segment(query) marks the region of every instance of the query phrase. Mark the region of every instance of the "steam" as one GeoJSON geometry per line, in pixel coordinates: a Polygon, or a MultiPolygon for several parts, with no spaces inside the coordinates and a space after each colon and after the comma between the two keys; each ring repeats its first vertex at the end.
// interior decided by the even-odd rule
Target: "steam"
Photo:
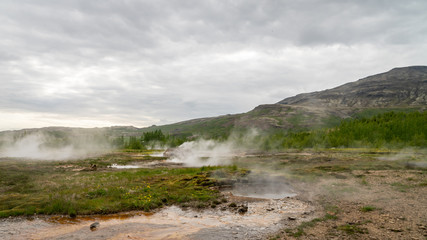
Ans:
{"type": "Polygon", "coordinates": [[[404,149],[396,154],[392,154],[385,156],[377,157],[377,159],[385,161],[395,161],[408,160],[412,158],[412,156],[416,153],[411,149],[404,149]]]}
{"type": "Polygon", "coordinates": [[[423,156],[427,154],[426,149],[422,149],[406,148],[408,149],[404,149],[399,152],[395,154],[391,154],[387,156],[378,157],[377,159],[385,161],[395,161],[404,163],[406,167],[412,167],[427,168],[427,159],[423,159],[416,156],[418,155],[423,156]]]}
{"type": "Polygon", "coordinates": [[[250,175],[247,175],[245,179],[240,179],[233,185],[233,189],[231,192],[235,195],[257,198],[282,199],[282,198],[295,196],[296,194],[285,178],[279,175],[276,175],[271,172],[257,172],[251,171],[250,175]]]}
{"type": "Polygon", "coordinates": [[[206,140],[202,139],[194,142],[185,142],[174,151],[173,158],[169,161],[180,163],[182,163],[186,166],[197,167],[211,165],[226,165],[230,163],[230,157],[233,152],[233,147],[228,143],[222,143],[211,140],[206,140]]]}
{"type": "Polygon", "coordinates": [[[106,139],[102,140],[99,138],[94,137],[89,134],[75,133],[61,133],[60,136],[42,132],[35,132],[22,136],[16,136],[14,135],[2,138],[2,146],[0,150],[0,157],[5,157],[20,158],[40,160],[57,160],[78,159],[105,152],[111,150],[111,148],[106,139]]]}
{"type": "Polygon", "coordinates": [[[260,135],[257,130],[252,129],[247,132],[239,134],[235,133],[231,134],[229,138],[225,141],[220,142],[220,141],[200,139],[192,142],[185,142],[172,152],[171,162],[181,163],[186,166],[191,167],[211,166],[220,165],[227,165],[231,163],[232,157],[244,154],[246,152],[257,148],[255,138],[260,135]]]}

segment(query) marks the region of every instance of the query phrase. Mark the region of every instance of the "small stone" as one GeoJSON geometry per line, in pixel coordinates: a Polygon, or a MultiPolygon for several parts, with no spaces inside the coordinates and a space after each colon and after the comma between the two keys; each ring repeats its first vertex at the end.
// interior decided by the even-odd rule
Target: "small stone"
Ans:
{"type": "Polygon", "coordinates": [[[95,222],[90,225],[90,230],[94,231],[99,227],[100,223],[99,222],[95,222]]]}
{"type": "Polygon", "coordinates": [[[287,218],[290,220],[296,220],[298,218],[294,217],[291,216],[287,218]]]}
{"type": "Polygon", "coordinates": [[[242,205],[241,205],[238,210],[239,213],[242,214],[246,213],[248,210],[248,206],[242,205]]]}

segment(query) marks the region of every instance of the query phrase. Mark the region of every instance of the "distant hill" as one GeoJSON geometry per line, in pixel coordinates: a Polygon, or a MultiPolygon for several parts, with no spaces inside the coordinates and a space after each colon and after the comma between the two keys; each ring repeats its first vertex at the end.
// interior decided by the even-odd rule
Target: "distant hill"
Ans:
{"type": "Polygon", "coordinates": [[[192,120],[158,127],[143,129],[147,130],[160,129],[172,133],[198,133],[211,135],[226,135],[230,129],[246,129],[252,127],[265,130],[284,129],[294,130],[336,126],[343,118],[366,117],[389,111],[406,112],[424,110],[427,106],[427,66],[410,66],[412,67],[395,68],[387,72],[371,76],[330,89],[311,93],[304,93],[283,100],[275,104],[260,105],[247,113],[192,120]]]}
{"type": "MultiPolygon", "coordinates": [[[[409,67],[395,68],[387,72],[371,76],[330,89],[316,92],[300,94],[283,100],[275,104],[261,105],[246,113],[225,115],[216,117],[196,119],[160,126],[153,126],[145,128],[137,128],[130,126],[119,126],[106,128],[86,129],[73,129],[80,134],[95,133],[110,137],[122,136],[136,136],[148,131],[161,130],[166,133],[189,136],[204,135],[211,137],[225,137],[233,130],[239,130],[253,128],[269,131],[280,129],[285,130],[298,130],[337,126],[343,118],[367,117],[392,110],[398,112],[424,111],[427,106],[427,66],[413,66],[409,67]]],[[[30,129],[15,131],[1,132],[0,136],[15,133],[37,131],[72,131],[65,128],[44,128],[42,129],[30,129]]]]}

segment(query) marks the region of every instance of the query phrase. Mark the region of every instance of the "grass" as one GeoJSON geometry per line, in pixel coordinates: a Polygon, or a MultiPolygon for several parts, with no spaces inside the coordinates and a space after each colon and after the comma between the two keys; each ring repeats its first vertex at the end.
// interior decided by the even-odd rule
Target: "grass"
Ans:
{"type": "Polygon", "coordinates": [[[367,205],[369,206],[365,206],[361,207],[360,211],[363,212],[369,212],[373,211],[377,209],[375,206],[373,206],[367,205]]]}
{"type": "Polygon", "coordinates": [[[367,229],[365,228],[360,227],[360,224],[345,224],[337,227],[337,229],[343,231],[348,234],[352,235],[357,233],[361,234],[365,234],[369,233],[367,229]]]}
{"type": "MultiPolygon", "coordinates": [[[[122,153],[109,155],[103,157],[80,160],[60,162],[53,162],[41,161],[35,162],[20,160],[0,159],[0,217],[39,214],[60,214],[74,216],[80,214],[103,214],[134,210],[140,210],[149,211],[166,205],[177,204],[185,204],[189,206],[210,206],[211,202],[218,199],[220,195],[216,186],[217,181],[209,176],[212,172],[220,169],[227,174],[232,174],[239,171],[235,166],[227,167],[177,168],[135,169],[115,170],[107,168],[102,168],[97,171],[73,171],[75,167],[88,166],[95,163],[99,166],[105,166],[112,163],[131,163],[131,156],[122,153]]],[[[145,161],[148,159],[138,159],[135,161],[145,161]]]]}
{"type": "Polygon", "coordinates": [[[393,182],[395,183],[391,183],[391,186],[396,190],[402,192],[407,192],[411,187],[410,185],[404,184],[400,182],[393,182]]]}

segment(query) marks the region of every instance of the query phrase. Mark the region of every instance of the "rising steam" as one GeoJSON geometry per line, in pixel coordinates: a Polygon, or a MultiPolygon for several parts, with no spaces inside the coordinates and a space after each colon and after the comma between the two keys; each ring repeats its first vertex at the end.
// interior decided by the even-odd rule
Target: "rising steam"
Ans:
{"type": "Polygon", "coordinates": [[[1,139],[2,145],[0,149],[0,157],[5,157],[20,158],[42,160],[58,160],[77,159],[105,152],[111,150],[111,147],[106,138],[97,137],[92,134],[84,134],[81,132],[67,132],[69,133],[60,132],[48,133],[39,131],[41,132],[32,132],[23,136],[11,135],[1,139]]]}
{"type": "Polygon", "coordinates": [[[230,164],[232,157],[236,156],[257,148],[255,139],[260,134],[255,130],[249,130],[248,132],[242,133],[234,133],[225,141],[220,141],[200,139],[192,142],[185,142],[172,152],[170,161],[184,164],[185,166],[194,167],[206,166],[225,165],[230,164]]]}

